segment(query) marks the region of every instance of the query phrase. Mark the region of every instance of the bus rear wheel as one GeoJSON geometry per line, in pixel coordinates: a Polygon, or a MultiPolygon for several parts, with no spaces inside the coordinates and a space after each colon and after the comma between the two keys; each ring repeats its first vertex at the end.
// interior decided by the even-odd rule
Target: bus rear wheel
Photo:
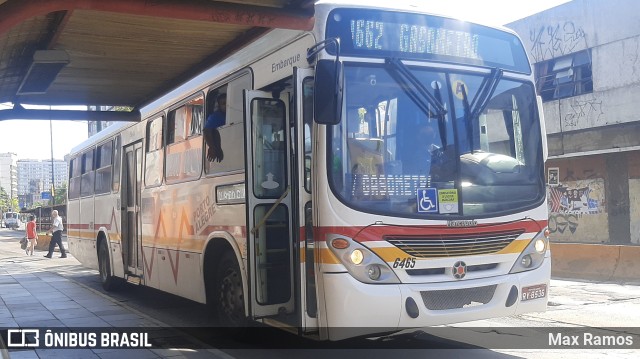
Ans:
{"type": "Polygon", "coordinates": [[[217,268],[216,277],[215,288],[217,292],[216,311],[218,321],[221,326],[228,327],[242,328],[246,326],[246,319],[244,305],[244,297],[241,272],[237,260],[232,252],[227,252],[222,257],[217,268]]]}
{"type": "Polygon", "coordinates": [[[115,290],[118,286],[118,280],[111,273],[111,267],[108,248],[106,243],[103,239],[100,243],[98,253],[98,262],[100,278],[102,286],[106,291],[110,291],[115,290]]]}

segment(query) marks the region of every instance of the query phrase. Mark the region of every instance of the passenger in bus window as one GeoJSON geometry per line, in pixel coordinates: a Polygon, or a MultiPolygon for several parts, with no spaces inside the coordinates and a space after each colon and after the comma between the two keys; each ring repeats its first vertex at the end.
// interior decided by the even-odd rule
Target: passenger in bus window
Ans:
{"type": "Polygon", "coordinates": [[[216,101],[217,103],[217,109],[208,116],[204,128],[204,137],[208,147],[207,154],[207,160],[212,161],[222,162],[224,156],[221,145],[221,138],[218,129],[226,123],[226,92],[218,96],[216,101]]]}

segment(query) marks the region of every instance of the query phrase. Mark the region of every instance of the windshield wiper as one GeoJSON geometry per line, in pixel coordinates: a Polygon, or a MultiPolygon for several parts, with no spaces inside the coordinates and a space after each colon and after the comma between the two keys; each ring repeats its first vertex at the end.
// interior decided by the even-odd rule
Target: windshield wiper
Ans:
{"type": "Polygon", "coordinates": [[[400,59],[394,58],[386,58],[385,62],[387,69],[394,78],[402,87],[405,92],[416,104],[419,108],[431,118],[437,118],[441,141],[444,149],[447,144],[446,137],[447,139],[445,117],[447,111],[442,102],[441,90],[439,85],[436,86],[435,95],[430,92],[413,74],[400,59]]]}
{"type": "Polygon", "coordinates": [[[477,118],[487,106],[499,82],[503,75],[503,70],[498,68],[493,68],[489,76],[484,78],[471,104],[469,104],[466,90],[466,86],[462,86],[462,91],[464,111],[465,121],[467,136],[470,146],[471,153],[473,153],[474,149],[472,125],[472,121],[477,118]]]}

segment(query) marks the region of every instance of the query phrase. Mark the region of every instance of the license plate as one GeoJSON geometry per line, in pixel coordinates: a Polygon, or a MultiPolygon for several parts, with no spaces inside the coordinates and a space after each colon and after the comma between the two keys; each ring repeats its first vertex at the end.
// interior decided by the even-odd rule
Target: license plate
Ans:
{"type": "Polygon", "coordinates": [[[522,288],[522,292],[521,301],[524,301],[536,299],[545,297],[547,293],[547,285],[545,284],[541,284],[539,285],[531,286],[522,288]]]}

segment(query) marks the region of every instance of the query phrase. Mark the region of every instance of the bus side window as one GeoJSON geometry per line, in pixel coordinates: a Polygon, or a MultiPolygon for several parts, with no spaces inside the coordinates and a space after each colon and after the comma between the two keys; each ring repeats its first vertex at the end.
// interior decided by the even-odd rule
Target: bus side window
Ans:
{"type": "Polygon", "coordinates": [[[121,139],[119,135],[115,137],[114,142],[113,160],[114,162],[113,168],[112,183],[112,188],[113,192],[118,192],[120,187],[120,181],[121,147],[121,139]]]}
{"type": "Polygon", "coordinates": [[[186,101],[183,105],[174,109],[169,112],[167,123],[167,136],[165,176],[167,183],[175,183],[185,181],[198,179],[202,171],[202,145],[201,133],[204,110],[204,96],[200,94],[186,101]]]}
{"type": "Polygon", "coordinates": [[[162,135],[162,126],[164,118],[160,116],[148,122],[147,126],[145,155],[145,187],[152,187],[160,185],[162,181],[164,159],[162,135]]]}
{"type": "Polygon", "coordinates": [[[94,179],[95,175],[94,166],[94,150],[92,149],[82,154],[82,165],[81,178],[80,193],[81,197],[93,195],[94,191],[94,179]]]}
{"type": "Polygon", "coordinates": [[[220,132],[226,125],[227,101],[227,85],[209,91],[207,98],[207,114],[203,130],[204,136],[206,164],[205,171],[208,173],[211,168],[212,162],[221,163],[224,159],[224,152],[222,148],[222,138],[220,132]]]}
{"type": "Polygon", "coordinates": [[[109,141],[97,147],[96,156],[96,166],[95,193],[98,194],[110,193],[112,170],[113,141],[109,141]]]}
{"type": "MultiPolygon", "coordinates": [[[[214,89],[207,94],[207,116],[216,109],[217,95],[222,93],[226,93],[226,112],[224,125],[217,128],[221,139],[221,147],[223,155],[223,159],[218,163],[216,159],[213,163],[205,158],[205,173],[209,175],[214,174],[218,174],[242,170],[244,169],[244,130],[243,99],[243,90],[252,88],[252,82],[251,75],[248,73],[233,80],[227,84],[214,89]]],[[[207,152],[207,148],[205,148],[205,155],[207,152]]]]}
{"type": "Polygon", "coordinates": [[[80,196],[81,172],[81,165],[80,163],[81,157],[75,157],[70,161],[69,172],[69,184],[68,195],[69,199],[75,199],[80,196]]]}

